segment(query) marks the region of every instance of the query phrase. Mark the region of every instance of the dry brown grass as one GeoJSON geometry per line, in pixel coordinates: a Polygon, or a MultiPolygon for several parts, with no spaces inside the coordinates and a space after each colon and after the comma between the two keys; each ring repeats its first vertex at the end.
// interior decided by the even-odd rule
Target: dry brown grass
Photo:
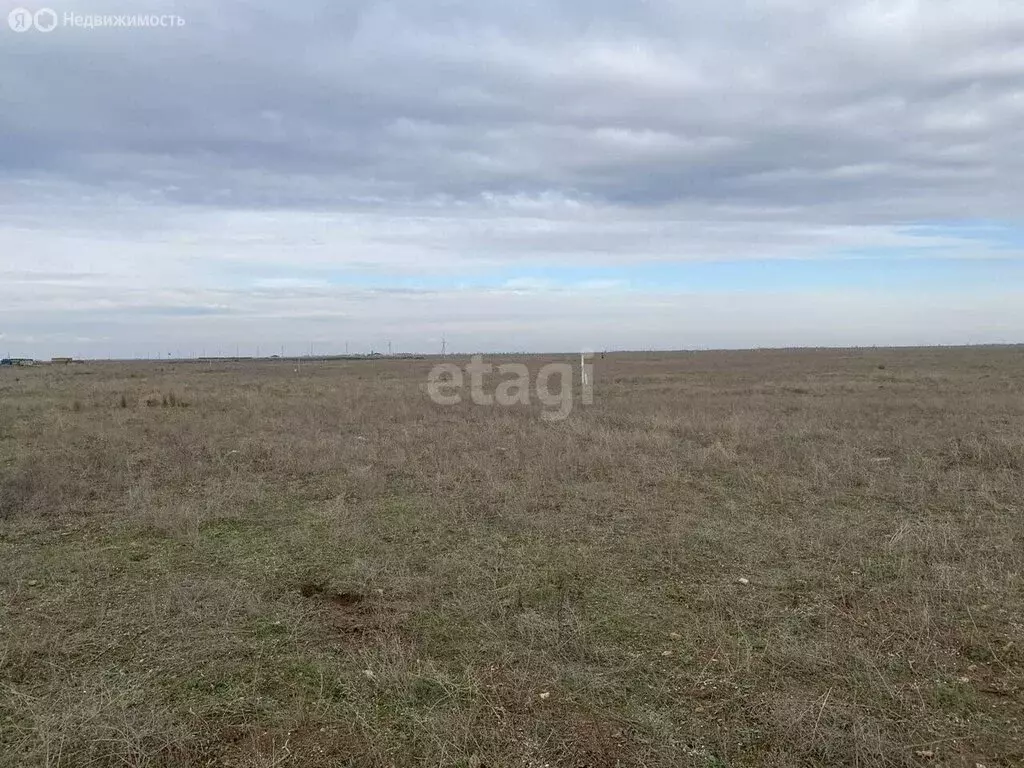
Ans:
{"type": "Polygon", "coordinates": [[[1024,350],[980,348],[612,355],[596,361],[596,402],[557,424],[541,421],[536,408],[439,407],[424,395],[429,361],[352,361],[292,367],[289,363],[105,364],[0,371],[0,764],[15,766],[779,766],[1023,765],[1024,441],[1024,350]]]}

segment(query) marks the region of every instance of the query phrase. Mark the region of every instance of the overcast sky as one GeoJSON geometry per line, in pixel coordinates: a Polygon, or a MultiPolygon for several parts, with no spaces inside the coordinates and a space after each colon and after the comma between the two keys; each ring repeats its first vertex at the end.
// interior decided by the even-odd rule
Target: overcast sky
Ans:
{"type": "Polygon", "coordinates": [[[15,6],[36,12],[42,5],[3,0],[0,22],[0,354],[100,356],[280,353],[345,351],[439,351],[442,335],[456,351],[945,343],[1024,341],[1024,3],[1019,0],[407,0],[230,0],[49,2],[62,23],[50,32],[12,30],[4,21],[15,6]],[[185,24],[150,28],[72,26],[64,16],[175,14],[185,24]]]}

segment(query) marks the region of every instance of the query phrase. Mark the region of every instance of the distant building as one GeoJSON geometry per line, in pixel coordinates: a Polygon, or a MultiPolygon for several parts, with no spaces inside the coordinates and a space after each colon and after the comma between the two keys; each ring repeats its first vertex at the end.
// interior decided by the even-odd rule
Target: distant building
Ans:
{"type": "Polygon", "coordinates": [[[0,365],[7,366],[31,366],[35,364],[34,359],[22,358],[7,358],[0,360],[0,365]]]}
{"type": "Polygon", "coordinates": [[[51,363],[56,364],[69,364],[73,362],[73,358],[69,357],[54,357],[51,359],[51,363]]]}

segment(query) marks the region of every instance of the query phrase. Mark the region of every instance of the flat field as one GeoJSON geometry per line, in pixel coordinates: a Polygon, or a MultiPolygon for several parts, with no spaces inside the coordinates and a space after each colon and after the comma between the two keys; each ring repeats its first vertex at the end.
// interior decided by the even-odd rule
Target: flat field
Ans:
{"type": "MultiPolygon", "coordinates": [[[[0,369],[0,766],[518,766],[698,766],[1021,766],[1024,758],[1024,347],[978,348],[610,354],[595,361],[595,401],[556,423],[540,419],[542,406],[437,405],[426,394],[427,371],[437,360],[288,361],[101,363],[0,369]]],[[[556,358],[528,357],[532,368],[556,358]]]]}

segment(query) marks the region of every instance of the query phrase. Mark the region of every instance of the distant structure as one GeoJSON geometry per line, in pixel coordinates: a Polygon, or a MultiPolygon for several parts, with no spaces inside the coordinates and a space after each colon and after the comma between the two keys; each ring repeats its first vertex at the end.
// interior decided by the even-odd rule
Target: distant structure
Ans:
{"type": "Polygon", "coordinates": [[[52,364],[64,364],[66,365],[74,362],[73,357],[54,357],[50,359],[52,364]]]}
{"type": "Polygon", "coordinates": [[[35,364],[34,359],[24,358],[5,358],[0,361],[0,365],[7,366],[31,366],[35,364]]]}

